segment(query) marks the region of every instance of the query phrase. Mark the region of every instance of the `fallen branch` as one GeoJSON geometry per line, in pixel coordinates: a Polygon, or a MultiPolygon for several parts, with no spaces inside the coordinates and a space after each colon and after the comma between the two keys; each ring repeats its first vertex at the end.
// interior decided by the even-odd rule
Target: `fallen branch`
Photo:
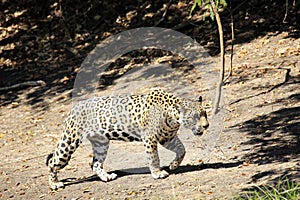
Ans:
{"type": "Polygon", "coordinates": [[[36,80],[38,81],[28,81],[16,84],[10,86],[2,87],[1,86],[0,91],[5,91],[14,89],[25,86],[39,86],[39,85],[43,86],[47,84],[45,82],[41,80],[36,80]]]}

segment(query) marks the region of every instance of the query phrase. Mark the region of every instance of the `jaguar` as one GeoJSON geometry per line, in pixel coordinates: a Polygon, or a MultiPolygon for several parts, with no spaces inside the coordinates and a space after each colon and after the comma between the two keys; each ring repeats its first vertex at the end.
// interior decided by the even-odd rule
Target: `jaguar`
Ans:
{"type": "Polygon", "coordinates": [[[90,98],[79,102],[75,104],[67,116],[62,134],[53,153],[50,153],[46,158],[46,162],[49,172],[49,184],[52,190],[64,187],[64,183],[58,180],[58,171],[67,165],[72,155],[85,138],[91,142],[93,153],[93,159],[91,167],[93,171],[102,181],[106,182],[116,179],[117,175],[114,173],[108,173],[104,170],[103,165],[107,155],[110,140],[137,141],[143,142],[151,174],[154,179],[166,178],[170,173],[160,168],[160,162],[158,154],[158,145],[160,144],[167,149],[176,153],[174,160],[169,164],[169,170],[175,170],[181,163],[186,153],[185,148],[178,136],[178,131],[181,126],[191,130],[196,135],[201,135],[206,132],[209,125],[206,111],[202,104],[202,97],[200,96],[197,100],[193,100],[182,98],[170,93],[165,92],[161,89],[152,89],[148,93],[139,95],[130,95],[122,94],[90,98]]]}

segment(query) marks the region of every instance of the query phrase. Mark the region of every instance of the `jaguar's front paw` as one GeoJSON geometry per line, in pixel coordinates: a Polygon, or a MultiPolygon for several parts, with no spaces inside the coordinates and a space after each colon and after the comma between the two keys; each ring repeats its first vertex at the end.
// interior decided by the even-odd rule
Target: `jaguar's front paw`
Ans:
{"type": "Polygon", "coordinates": [[[151,174],[154,179],[161,179],[165,178],[169,176],[169,173],[164,170],[156,169],[158,170],[155,170],[151,171],[151,174]]]}
{"type": "Polygon", "coordinates": [[[109,174],[108,173],[106,178],[108,179],[106,180],[109,181],[113,180],[117,178],[117,174],[113,173],[109,174]]]}
{"type": "Polygon", "coordinates": [[[113,173],[109,174],[110,173],[101,173],[103,174],[98,174],[99,177],[102,181],[107,182],[108,182],[117,178],[117,174],[113,173]]]}

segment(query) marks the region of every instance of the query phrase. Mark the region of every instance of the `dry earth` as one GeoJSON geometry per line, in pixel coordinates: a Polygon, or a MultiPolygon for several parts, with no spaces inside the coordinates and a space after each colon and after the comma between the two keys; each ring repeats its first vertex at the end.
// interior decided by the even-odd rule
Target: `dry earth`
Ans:
{"type": "MultiPolygon", "coordinates": [[[[44,163],[45,156],[53,150],[61,132],[63,121],[71,105],[70,90],[57,94],[52,97],[47,96],[43,104],[47,104],[48,110],[40,110],[26,103],[29,94],[39,87],[30,88],[19,96],[20,101],[1,106],[0,114],[0,160],[0,199],[7,199],[231,199],[242,191],[263,183],[272,183],[285,175],[299,182],[300,124],[300,64],[299,60],[300,50],[300,40],[289,37],[287,31],[279,34],[270,33],[265,36],[256,38],[250,43],[236,45],[233,66],[233,74],[226,83],[223,110],[225,114],[223,129],[219,137],[215,132],[221,130],[210,130],[207,136],[201,138],[193,137],[192,133],[184,130],[181,135],[188,152],[182,166],[167,178],[162,180],[153,180],[146,166],[146,161],[142,144],[136,143],[112,142],[105,168],[111,171],[115,171],[120,176],[115,181],[104,183],[94,176],[90,169],[91,155],[88,144],[84,143],[76,152],[68,166],[58,174],[60,178],[67,182],[65,190],[51,191],[47,183],[47,169],[44,163]],[[207,147],[204,142],[218,146],[208,153],[207,147]]],[[[162,165],[166,167],[173,155],[160,148],[162,165]]],[[[208,90],[202,92],[208,102],[209,100],[208,90]]],[[[193,96],[194,92],[186,88],[189,95],[193,96]]],[[[104,91],[108,93],[112,90],[113,86],[104,91]]],[[[211,124],[216,123],[210,117],[211,124]]]]}

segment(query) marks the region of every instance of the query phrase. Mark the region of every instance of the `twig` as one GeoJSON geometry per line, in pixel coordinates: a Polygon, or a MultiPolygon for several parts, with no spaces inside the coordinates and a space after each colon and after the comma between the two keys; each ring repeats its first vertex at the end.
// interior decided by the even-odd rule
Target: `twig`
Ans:
{"type": "Polygon", "coordinates": [[[217,85],[216,99],[214,104],[213,111],[212,110],[213,115],[217,114],[219,110],[219,105],[221,97],[221,92],[223,84],[224,76],[225,61],[224,52],[224,41],[223,30],[221,20],[217,9],[214,1],[212,0],[210,0],[213,12],[214,12],[216,19],[218,27],[220,43],[220,58],[221,62],[220,73],[219,81],[217,85]]]}
{"type": "Polygon", "coordinates": [[[3,162],[3,159],[2,161],[0,165],[0,166],[11,165],[15,163],[27,161],[37,159],[43,157],[45,157],[49,154],[44,154],[36,156],[25,158],[19,159],[14,161],[8,162],[3,162]]]}
{"type": "Polygon", "coordinates": [[[286,21],[285,21],[287,17],[288,11],[288,0],[286,0],[285,7],[286,8],[285,15],[283,21],[283,23],[286,23],[286,21]]]}
{"type": "MultiPolygon", "coordinates": [[[[278,68],[281,69],[286,70],[285,77],[284,75],[284,80],[280,83],[268,89],[257,94],[252,95],[245,98],[236,100],[230,103],[229,105],[232,105],[239,102],[243,100],[249,99],[257,96],[269,93],[274,90],[280,87],[289,81],[290,75],[290,73],[291,69],[287,68],[278,68]]],[[[266,68],[265,68],[263,69],[268,69],[266,68]]],[[[272,68],[271,68],[269,69],[274,69],[272,68]]]]}
{"type": "Polygon", "coordinates": [[[245,0],[242,2],[233,9],[232,12],[233,13],[240,8],[243,4],[247,2],[247,0],[245,0]]]}
{"type": "Polygon", "coordinates": [[[170,6],[172,2],[172,0],[170,0],[167,5],[165,10],[160,20],[155,23],[154,25],[155,27],[159,25],[161,22],[165,20],[165,17],[170,6]]]}
{"type": "Polygon", "coordinates": [[[5,91],[18,88],[24,86],[36,86],[40,85],[42,86],[47,84],[45,82],[41,80],[36,80],[38,81],[28,81],[16,84],[10,86],[2,87],[1,86],[0,91],[5,91]]]}
{"type": "Polygon", "coordinates": [[[209,17],[210,13],[205,13],[201,15],[194,21],[192,21],[188,20],[184,21],[181,23],[177,25],[172,28],[174,30],[179,30],[191,25],[197,27],[201,27],[195,23],[200,23],[198,22],[203,21],[203,18],[209,17]]]}
{"type": "Polygon", "coordinates": [[[82,196],[80,196],[76,198],[73,198],[73,200],[78,200],[82,198],[82,196]]]}

